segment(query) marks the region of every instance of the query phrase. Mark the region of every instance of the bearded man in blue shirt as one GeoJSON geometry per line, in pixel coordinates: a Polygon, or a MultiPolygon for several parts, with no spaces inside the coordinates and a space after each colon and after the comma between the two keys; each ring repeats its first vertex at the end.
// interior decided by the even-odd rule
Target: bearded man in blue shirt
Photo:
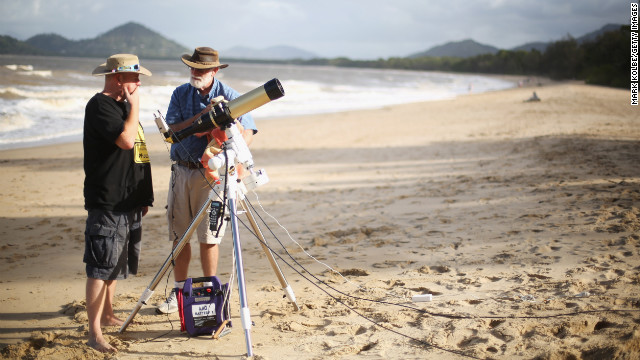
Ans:
{"type": "MultiPolygon", "coordinates": [[[[167,202],[167,212],[170,241],[176,246],[199,210],[208,199],[210,193],[214,189],[205,176],[203,166],[200,160],[208,145],[207,137],[194,134],[171,146],[170,157],[173,162],[167,202]]],[[[211,110],[211,100],[221,95],[226,100],[232,100],[240,96],[237,91],[215,78],[218,71],[229,65],[220,63],[218,52],[210,47],[198,47],[190,57],[187,53],[180,58],[190,69],[190,82],[179,86],[173,92],[166,115],[166,122],[171,131],[177,132],[190,126],[203,115],[211,110]]],[[[199,244],[203,276],[214,276],[217,272],[219,249],[226,225],[218,226],[211,230],[209,217],[205,216],[196,230],[199,244]]],[[[190,239],[175,260],[174,274],[175,288],[182,289],[187,278],[191,254],[190,239]]],[[[251,114],[245,114],[238,119],[244,129],[242,134],[248,146],[257,130],[251,114]]],[[[172,313],[178,310],[176,294],[173,290],[169,297],[156,308],[157,313],[172,313]]]]}

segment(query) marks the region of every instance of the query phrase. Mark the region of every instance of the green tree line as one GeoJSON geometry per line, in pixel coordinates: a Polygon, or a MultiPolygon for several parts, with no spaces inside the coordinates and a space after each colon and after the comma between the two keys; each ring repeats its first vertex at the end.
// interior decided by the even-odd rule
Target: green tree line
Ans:
{"type": "Polygon", "coordinates": [[[529,51],[520,51],[501,50],[495,54],[487,54],[466,58],[441,57],[393,58],[373,60],[353,60],[346,58],[298,60],[294,63],[305,65],[325,65],[343,67],[364,67],[386,69],[395,69],[496,74],[507,74],[529,76],[542,76],[557,80],[583,80],[587,83],[591,84],[625,88],[629,86],[630,56],[630,26],[622,26],[619,30],[603,33],[593,41],[580,43],[570,36],[550,44],[544,52],[533,49],[529,51]]]}

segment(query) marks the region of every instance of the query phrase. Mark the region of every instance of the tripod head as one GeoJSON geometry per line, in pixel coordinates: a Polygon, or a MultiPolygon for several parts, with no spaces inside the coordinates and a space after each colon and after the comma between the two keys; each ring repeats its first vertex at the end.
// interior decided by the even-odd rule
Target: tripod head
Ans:
{"type": "Polygon", "coordinates": [[[243,182],[248,190],[252,190],[268,182],[268,177],[264,169],[255,169],[252,156],[247,144],[234,121],[225,131],[228,139],[225,141],[223,150],[209,160],[207,165],[209,169],[216,170],[226,165],[229,172],[236,172],[232,167],[236,160],[241,164],[248,173],[243,182]]]}

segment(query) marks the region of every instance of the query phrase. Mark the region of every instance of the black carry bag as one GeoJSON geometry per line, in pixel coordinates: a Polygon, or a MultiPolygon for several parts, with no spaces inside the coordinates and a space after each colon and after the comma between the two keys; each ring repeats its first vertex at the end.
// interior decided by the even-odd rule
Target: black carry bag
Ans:
{"type": "Polygon", "coordinates": [[[192,278],[187,279],[182,290],[176,288],[181,326],[181,331],[186,331],[190,336],[209,335],[213,335],[214,338],[218,338],[227,334],[230,330],[231,326],[229,308],[229,288],[228,283],[223,285],[215,275],[210,277],[192,278]],[[204,286],[203,282],[211,282],[213,286],[204,286]],[[194,287],[197,285],[202,285],[199,287],[194,287]]]}

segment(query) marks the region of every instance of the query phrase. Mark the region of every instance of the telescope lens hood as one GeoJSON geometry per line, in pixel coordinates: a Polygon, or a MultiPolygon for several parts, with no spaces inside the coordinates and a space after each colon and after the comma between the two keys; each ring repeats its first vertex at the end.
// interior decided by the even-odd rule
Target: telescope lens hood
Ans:
{"type": "Polygon", "coordinates": [[[264,90],[269,98],[271,100],[275,100],[280,98],[284,96],[285,95],[284,90],[280,82],[277,78],[274,78],[264,84],[264,90]]]}

